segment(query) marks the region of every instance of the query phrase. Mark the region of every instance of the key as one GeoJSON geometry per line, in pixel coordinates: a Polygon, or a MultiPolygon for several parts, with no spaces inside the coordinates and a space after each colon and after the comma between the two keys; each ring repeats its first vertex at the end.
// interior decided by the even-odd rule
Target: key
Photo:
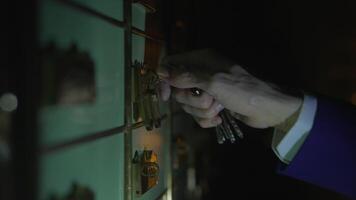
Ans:
{"type": "Polygon", "coordinates": [[[157,128],[159,128],[161,124],[161,116],[159,108],[158,88],[159,80],[160,82],[158,75],[153,71],[148,69],[147,74],[149,80],[148,87],[148,92],[150,96],[152,117],[154,126],[157,128]]]}
{"type": "Polygon", "coordinates": [[[150,108],[151,104],[149,99],[149,95],[147,95],[147,81],[146,70],[143,63],[141,62],[136,61],[134,62],[133,79],[133,91],[134,113],[134,120],[135,118],[137,122],[140,116],[147,130],[151,130],[153,129],[153,125],[150,108]]]}
{"type": "MultiPolygon", "coordinates": [[[[237,137],[241,139],[243,138],[243,135],[234,118],[233,118],[228,110],[224,109],[219,114],[222,120],[222,123],[215,128],[216,130],[217,143],[222,144],[228,139],[231,143],[235,143],[237,137]]],[[[203,91],[197,88],[192,88],[191,91],[193,96],[199,96],[201,95],[203,91]]]]}
{"type": "Polygon", "coordinates": [[[153,114],[154,124],[155,128],[159,128],[161,125],[161,116],[159,108],[159,104],[158,97],[157,95],[153,95],[152,97],[151,95],[152,101],[152,106],[153,114]]]}
{"type": "Polygon", "coordinates": [[[138,72],[139,76],[138,81],[139,86],[137,90],[139,91],[139,109],[145,126],[148,131],[152,130],[154,127],[159,128],[161,125],[161,116],[159,108],[158,87],[160,80],[158,76],[153,70],[149,69],[147,65],[141,63],[138,72]]]}
{"type": "Polygon", "coordinates": [[[223,144],[225,141],[226,140],[222,131],[224,131],[220,129],[223,128],[219,125],[220,126],[216,126],[216,133],[217,141],[219,144],[223,144]]]}
{"type": "MultiPolygon", "coordinates": [[[[225,127],[223,125],[224,121],[222,121],[222,123],[215,128],[216,132],[217,141],[219,144],[223,144],[226,140],[227,139],[226,134],[225,127]]],[[[193,96],[201,96],[203,91],[201,89],[195,88],[191,88],[191,92],[193,96]]],[[[220,114],[219,115],[220,117],[220,114]]]]}
{"type": "Polygon", "coordinates": [[[140,117],[142,117],[140,109],[141,88],[140,87],[140,76],[139,72],[141,63],[136,60],[135,60],[133,65],[132,76],[133,83],[132,88],[132,93],[133,111],[133,119],[136,121],[138,121],[140,117]]]}
{"type": "Polygon", "coordinates": [[[234,133],[230,124],[229,119],[227,115],[229,115],[228,111],[224,109],[224,110],[220,112],[219,116],[222,117],[223,121],[224,122],[222,126],[223,126],[225,130],[225,134],[228,136],[226,138],[232,143],[234,143],[236,140],[234,133]]]}
{"type": "Polygon", "coordinates": [[[231,130],[228,129],[230,128],[223,114],[223,112],[222,110],[219,114],[220,118],[221,116],[222,122],[219,126],[220,126],[223,134],[226,140],[230,140],[231,138],[231,130]]]}
{"type": "Polygon", "coordinates": [[[243,139],[243,134],[241,130],[237,124],[235,120],[230,113],[231,112],[226,111],[225,113],[226,113],[227,120],[229,121],[230,125],[236,136],[237,136],[241,139],[243,139]]]}
{"type": "Polygon", "coordinates": [[[144,123],[147,130],[149,131],[153,130],[154,124],[154,120],[152,110],[152,101],[150,91],[150,78],[148,75],[148,70],[146,66],[144,65],[142,65],[141,72],[142,84],[143,92],[142,90],[143,100],[142,98],[143,103],[144,117],[144,123]]]}
{"type": "Polygon", "coordinates": [[[153,130],[153,126],[152,111],[151,105],[152,105],[150,97],[148,92],[149,84],[149,80],[147,74],[147,69],[144,63],[141,63],[139,71],[140,77],[140,86],[139,84],[141,98],[140,99],[140,105],[142,117],[146,130],[149,131],[153,130]]]}
{"type": "Polygon", "coordinates": [[[143,103],[143,107],[145,115],[144,123],[146,128],[146,130],[150,131],[153,130],[154,125],[154,121],[152,117],[152,103],[149,95],[145,94],[144,96],[143,103]]]}

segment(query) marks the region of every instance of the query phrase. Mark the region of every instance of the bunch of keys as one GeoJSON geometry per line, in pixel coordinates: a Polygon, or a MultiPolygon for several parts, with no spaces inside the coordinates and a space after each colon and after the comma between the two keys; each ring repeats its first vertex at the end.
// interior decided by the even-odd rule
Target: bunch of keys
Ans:
{"type": "Polygon", "coordinates": [[[159,128],[161,125],[161,116],[159,108],[159,100],[157,88],[160,81],[158,75],[154,71],[150,69],[143,63],[135,61],[133,67],[133,79],[134,81],[133,90],[134,112],[134,117],[137,121],[141,117],[148,132],[154,128],[159,128]]]}
{"type": "MultiPolygon", "coordinates": [[[[216,130],[217,143],[222,144],[227,140],[230,140],[231,143],[235,143],[237,139],[238,138],[242,139],[243,138],[243,134],[241,130],[237,124],[235,120],[228,110],[224,109],[219,113],[219,117],[222,119],[222,123],[215,128],[216,130]]],[[[192,88],[191,91],[193,96],[201,96],[201,95],[203,91],[200,89],[196,88],[192,88]]]]}

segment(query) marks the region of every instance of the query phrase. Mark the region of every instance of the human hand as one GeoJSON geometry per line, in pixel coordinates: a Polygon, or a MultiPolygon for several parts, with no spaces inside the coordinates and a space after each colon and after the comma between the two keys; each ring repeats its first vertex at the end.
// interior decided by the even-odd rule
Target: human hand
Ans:
{"type": "Polygon", "coordinates": [[[216,126],[221,123],[221,119],[217,114],[224,108],[228,109],[234,117],[248,125],[255,128],[266,128],[275,126],[281,123],[298,110],[302,102],[302,99],[282,92],[275,86],[264,81],[258,79],[241,67],[228,59],[209,49],[205,49],[168,57],[163,60],[159,69],[158,73],[162,80],[161,87],[161,96],[163,100],[167,100],[170,96],[174,97],[176,101],[182,104],[182,108],[188,113],[192,115],[201,127],[207,128],[216,126]],[[206,92],[199,96],[194,96],[191,91],[191,88],[199,88],[206,92]]]}

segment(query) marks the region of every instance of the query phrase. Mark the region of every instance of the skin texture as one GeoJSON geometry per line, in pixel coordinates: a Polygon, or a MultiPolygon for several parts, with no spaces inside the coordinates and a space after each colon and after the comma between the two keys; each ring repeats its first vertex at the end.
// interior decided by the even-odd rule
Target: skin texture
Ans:
{"type": "Polygon", "coordinates": [[[205,49],[182,54],[166,57],[161,63],[158,73],[161,79],[160,95],[163,100],[168,100],[171,96],[178,102],[182,104],[183,110],[192,115],[202,128],[214,127],[222,122],[218,114],[223,108],[228,109],[234,117],[248,125],[255,128],[264,128],[273,127],[281,123],[298,110],[302,103],[302,99],[282,92],[275,86],[256,78],[240,66],[222,56],[210,49],[205,49]],[[192,88],[200,88],[205,92],[200,96],[193,96],[190,90],[192,88]]]}

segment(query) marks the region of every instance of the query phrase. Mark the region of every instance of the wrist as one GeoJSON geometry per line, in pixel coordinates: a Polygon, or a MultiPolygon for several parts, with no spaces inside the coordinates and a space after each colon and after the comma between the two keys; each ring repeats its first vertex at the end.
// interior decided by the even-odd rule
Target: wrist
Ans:
{"type": "Polygon", "coordinates": [[[302,105],[303,99],[300,97],[292,96],[284,94],[282,94],[282,97],[277,101],[279,104],[279,110],[280,115],[273,126],[276,126],[282,124],[295,116],[297,116],[297,114],[299,111],[302,105]]]}

